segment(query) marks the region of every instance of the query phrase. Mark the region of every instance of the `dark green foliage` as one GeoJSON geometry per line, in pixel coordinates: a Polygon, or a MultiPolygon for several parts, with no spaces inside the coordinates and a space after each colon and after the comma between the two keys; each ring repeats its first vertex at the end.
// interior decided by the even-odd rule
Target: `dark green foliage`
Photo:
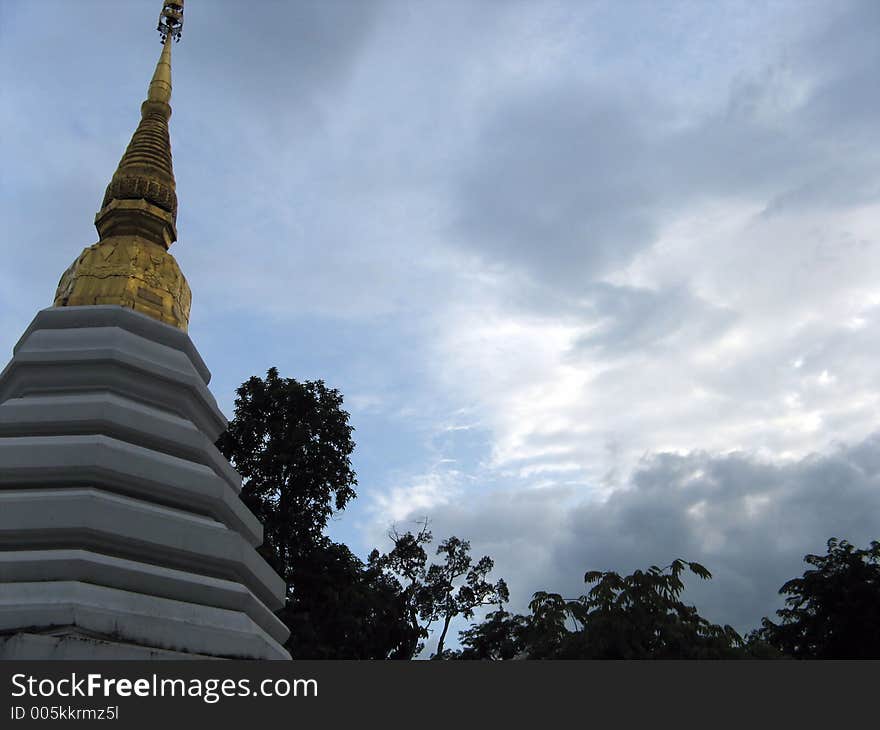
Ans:
{"type": "Polygon", "coordinates": [[[287,583],[287,605],[279,615],[292,631],[287,645],[297,657],[383,657],[399,639],[395,635],[394,585],[367,568],[346,547],[329,541],[322,533],[333,510],[341,510],[355,495],[356,478],[349,458],[354,446],[348,413],[342,409],[342,396],[319,381],[301,383],[291,378],[281,378],[273,367],[264,380],[253,376],[238,389],[233,420],[217,442],[217,447],[243,477],[241,498],[264,525],[264,544],[259,550],[287,583]]]}
{"type": "Polygon", "coordinates": [[[503,658],[507,655],[539,659],[649,659],[732,658],[744,655],[742,638],[730,627],[714,625],[699,615],[694,607],[685,605],[679,598],[684,588],[682,575],[686,569],[706,580],[712,576],[701,564],[675,560],[664,569],[652,565],[647,571],[638,570],[626,577],[614,572],[589,571],[585,576],[585,582],[593,585],[587,593],[574,600],[567,600],[557,593],[536,592],[529,606],[531,613],[528,617],[490,614],[482,624],[460,634],[464,649],[460,658],[503,658]]]}
{"type": "Polygon", "coordinates": [[[808,554],[803,560],[814,567],[805,571],[802,577],[788,581],[780,588],[780,594],[786,596],[786,607],[776,612],[782,621],[778,624],[765,617],[760,637],[789,657],[809,659],[880,659],[880,542],[872,541],[866,549],[857,549],[847,541],[833,538],[827,542],[827,554],[823,556],[808,554]]]}
{"type": "Polygon", "coordinates": [[[420,653],[424,646],[423,640],[429,636],[428,627],[423,625],[420,620],[420,608],[425,599],[424,581],[426,576],[428,555],[424,547],[434,539],[424,520],[418,533],[408,532],[401,534],[394,528],[387,534],[393,545],[392,551],[383,555],[374,549],[369,558],[369,564],[376,569],[388,573],[394,577],[399,587],[399,597],[403,622],[407,626],[408,645],[401,647],[395,658],[412,659],[420,653]]]}
{"type": "Polygon", "coordinates": [[[342,397],[337,390],[327,388],[322,381],[299,382],[290,378],[280,378],[277,369],[271,367],[264,380],[253,376],[237,390],[234,418],[218,440],[217,447],[243,477],[242,498],[264,525],[265,539],[261,552],[294,589],[290,573],[295,562],[322,544],[323,530],[334,509],[341,510],[355,495],[356,477],[349,458],[354,446],[348,413],[342,409],[342,397]]]}
{"type": "Polygon", "coordinates": [[[528,620],[521,615],[509,613],[500,607],[498,610],[488,613],[483,622],[474,625],[458,634],[463,649],[452,657],[458,659],[487,660],[509,660],[522,656],[526,648],[525,637],[528,620]]]}
{"type": "Polygon", "coordinates": [[[504,580],[500,579],[495,583],[490,583],[487,579],[494,566],[494,561],[485,555],[474,566],[470,553],[470,543],[453,536],[438,544],[437,554],[444,556],[443,562],[431,565],[427,572],[419,604],[420,618],[430,626],[435,621],[441,622],[442,628],[434,658],[443,658],[444,646],[451,620],[459,616],[469,619],[473,617],[475,609],[487,605],[501,604],[509,600],[509,592],[504,580]]]}
{"type": "Polygon", "coordinates": [[[715,625],[699,615],[695,607],[686,605],[679,599],[684,587],[681,575],[687,570],[704,580],[712,578],[710,572],[700,564],[677,559],[664,569],[652,565],[647,571],[637,570],[630,575],[622,577],[617,573],[592,571],[585,574],[585,582],[594,585],[585,595],[567,605],[568,615],[575,624],[575,630],[567,635],[559,647],[557,656],[561,658],[589,658],[618,659],[647,658],[662,659],[731,658],[741,654],[742,639],[731,627],[715,625]]]}
{"type": "Polygon", "coordinates": [[[526,629],[523,635],[527,651],[528,658],[537,659],[555,658],[561,647],[569,640],[569,632],[567,628],[568,608],[569,603],[559,594],[537,591],[529,605],[531,614],[526,620],[526,629]]]}
{"type": "Polygon", "coordinates": [[[294,657],[302,659],[366,659],[411,658],[412,628],[407,620],[400,584],[372,562],[365,565],[344,545],[325,539],[321,545],[303,556],[292,566],[291,577],[295,588],[285,608],[278,616],[292,629],[288,647],[294,657]]]}
{"type": "Polygon", "coordinates": [[[444,655],[443,644],[450,621],[457,616],[471,618],[476,607],[508,599],[503,580],[494,585],[485,581],[493,562],[486,556],[472,567],[468,543],[452,536],[437,549],[446,558],[441,564],[429,566],[425,546],[433,540],[425,522],[418,533],[391,533],[394,548],[385,556],[374,550],[365,564],[344,545],[332,542],[323,534],[329,517],[355,497],[356,478],[349,459],[354,447],[348,413],[342,409],[342,395],[320,382],[281,378],[273,367],[264,379],[252,377],[237,390],[234,418],[216,445],[243,477],[242,498],[264,525],[265,539],[260,551],[287,582],[287,604],[279,614],[291,631],[287,646],[296,658],[412,658],[420,652],[434,620],[444,623],[437,654],[444,655]]]}
{"type": "Polygon", "coordinates": [[[745,658],[754,659],[783,659],[787,657],[765,639],[762,629],[757,629],[749,632],[744,638],[744,645],[743,649],[745,658]]]}
{"type": "MultiPolygon", "coordinates": [[[[441,542],[437,549],[437,555],[443,555],[443,562],[427,565],[427,553],[424,547],[433,540],[425,520],[418,533],[407,532],[401,535],[394,529],[389,535],[394,544],[392,551],[384,556],[375,556],[375,564],[387,569],[400,578],[409,623],[412,628],[412,635],[424,640],[429,636],[431,625],[440,621],[441,629],[437,648],[432,658],[446,658],[448,653],[444,648],[446,638],[451,621],[457,617],[472,618],[476,609],[482,606],[500,604],[508,600],[508,589],[503,579],[491,584],[487,579],[494,566],[492,559],[485,555],[474,566],[470,553],[470,543],[453,536],[441,542]]],[[[423,645],[418,639],[413,646],[412,657],[420,651],[423,645]]]]}

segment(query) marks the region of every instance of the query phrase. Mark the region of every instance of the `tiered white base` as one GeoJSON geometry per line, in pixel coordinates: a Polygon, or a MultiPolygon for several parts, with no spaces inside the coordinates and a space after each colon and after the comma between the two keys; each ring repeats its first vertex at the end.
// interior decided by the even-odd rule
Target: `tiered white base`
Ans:
{"type": "Polygon", "coordinates": [[[272,613],[283,605],[285,585],[254,550],[262,542],[262,527],[237,496],[241,479],[212,444],[227,424],[206,386],[211,376],[185,332],[117,305],[47,309],[40,312],[14,349],[14,358],[0,375],[0,658],[229,658],[290,659],[283,645],[289,631],[272,613]]]}

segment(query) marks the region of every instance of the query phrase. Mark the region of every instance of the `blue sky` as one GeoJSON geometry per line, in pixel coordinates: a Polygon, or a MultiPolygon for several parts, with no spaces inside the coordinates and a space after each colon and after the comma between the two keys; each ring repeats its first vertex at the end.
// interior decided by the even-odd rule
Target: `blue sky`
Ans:
{"type": "MultiPolygon", "coordinates": [[[[355,428],[359,497],[330,529],[360,553],[386,545],[385,532],[427,515],[438,538],[455,533],[494,558],[519,610],[539,588],[577,596],[585,569],[629,570],[681,556],[707,564],[716,577],[689,594],[708,617],[747,630],[780,605],[775,590],[833,535],[859,543],[878,537],[880,518],[880,443],[876,438],[880,320],[880,90],[880,4],[873,2],[515,2],[231,2],[188,2],[183,41],[175,47],[171,131],[180,208],[175,254],[193,289],[191,336],[213,372],[212,391],[230,416],[236,385],[274,365],[287,377],[323,380],[342,391],[355,428]]],[[[37,310],[50,304],[61,271],[96,237],[91,221],[133,128],[158,51],[158,0],[1,0],[0,5],[0,208],[4,266],[0,270],[0,350],[8,352],[37,310]]]]}

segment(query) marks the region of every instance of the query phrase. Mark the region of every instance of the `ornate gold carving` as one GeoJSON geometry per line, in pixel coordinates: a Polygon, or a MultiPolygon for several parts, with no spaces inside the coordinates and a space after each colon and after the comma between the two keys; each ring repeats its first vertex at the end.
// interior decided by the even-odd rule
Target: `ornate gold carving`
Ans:
{"type": "Polygon", "coordinates": [[[144,199],[169,212],[176,218],[177,206],[177,200],[176,193],[172,185],[165,184],[154,177],[152,178],[145,175],[123,173],[121,169],[113,178],[106,191],[102,208],[106,206],[114,199],[144,199]]]}
{"type": "Polygon", "coordinates": [[[187,331],[191,304],[191,290],[174,257],[160,245],[137,236],[116,236],[107,238],[85,249],[62,276],[55,295],[54,306],[72,306],[106,304],[116,304],[136,310],[187,331]]]}

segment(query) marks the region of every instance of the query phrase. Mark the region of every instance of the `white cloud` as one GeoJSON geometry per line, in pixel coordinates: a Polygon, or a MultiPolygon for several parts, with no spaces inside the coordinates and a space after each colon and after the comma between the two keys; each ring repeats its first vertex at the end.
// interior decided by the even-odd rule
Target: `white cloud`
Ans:
{"type": "Polygon", "coordinates": [[[380,521],[394,523],[404,520],[430,514],[437,509],[446,505],[461,495],[463,476],[453,469],[443,468],[417,477],[407,476],[405,483],[394,486],[382,493],[375,495],[373,507],[380,521]]]}

